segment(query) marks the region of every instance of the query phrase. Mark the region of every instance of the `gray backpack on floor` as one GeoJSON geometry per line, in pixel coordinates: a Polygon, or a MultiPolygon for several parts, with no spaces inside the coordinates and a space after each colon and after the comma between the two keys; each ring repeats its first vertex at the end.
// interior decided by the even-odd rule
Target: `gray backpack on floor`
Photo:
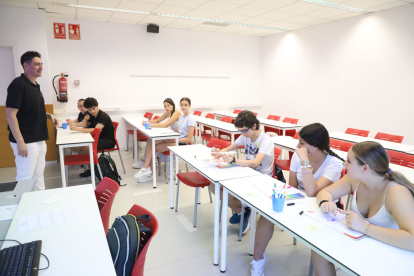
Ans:
{"type": "MultiPolygon", "coordinates": [[[[118,183],[119,186],[124,186],[127,184],[121,185],[120,180],[123,180],[122,179],[118,173],[115,162],[113,160],[109,155],[105,155],[103,152],[99,157],[98,159],[102,174],[103,177],[106,177],[111,179],[118,183]]],[[[99,181],[101,181],[101,178],[99,172],[95,164],[95,174],[99,181]]]]}

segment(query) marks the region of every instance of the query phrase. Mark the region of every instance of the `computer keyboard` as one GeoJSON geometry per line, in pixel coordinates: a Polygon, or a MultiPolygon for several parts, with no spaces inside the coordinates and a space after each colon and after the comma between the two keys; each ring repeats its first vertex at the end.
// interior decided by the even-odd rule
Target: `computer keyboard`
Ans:
{"type": "Polygon", "coordinates": [[[32,242],[6,248],[0,251],[0,276],[37,276],[38,274],[40,257],[41,253],[41,248],[42,240],[32,242]]]}

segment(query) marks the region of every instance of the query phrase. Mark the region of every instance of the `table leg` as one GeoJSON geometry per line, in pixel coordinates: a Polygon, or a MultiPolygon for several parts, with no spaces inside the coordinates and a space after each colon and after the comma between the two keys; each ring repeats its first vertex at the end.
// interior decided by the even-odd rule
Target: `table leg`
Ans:
{"type": "Polygon", "coordinates": [[[135,163],[137,163],[139,159],[137,151],[138,147],[137,138],[137,131],[138,129],[134,127],[134,147],[135,153],[134,151],[135,157],[135,163]]]}
{"type": "Polygon", "coordinates": [[[251,224],[250,235],[250,256],[253,256],[254,250],[255,235],[256,221],[256,211],[252,209],[251,210],[251,215],[250,220],[251,224]]]}
{"type": "MultiPolygon", "coordinates": [[[[95,190],[96,187],[95,182],[95,176],[94,163],[93,148],[93,144],[91,143],[89,143],[89,148],[90,164],[91,176],[92,184],[95,190]]],[[[98,166],[100,165],[98,164],[97,164],[98,166]]]]}
{"type": "Polygon", "coordinates": [[[221,252],[221,265],[220,270],[222,273],[226,272],[226,255],[227,235],[227,224],[228,204],[228,190],[225,188],[223,188],[223,197],[222,218],[222,231],[221,252]]]}
{"type": "Polygon", "coordinates": [[[67,187],[65,172],[64,157],[64,150],[62,146],[60,144],[59,149],[60,160],[61,168],[62,182],[62,186],[63,188],[67,187]]]}
{"type": "MultiPolygon", "coordinates": [[[[177,175],[179,171],[179,160],[177,155],[175,159],[176,161],[176,170],[175,175],[177,175]]],[[[176,146],[180,145],[179,144],[179,138],[174,139],[176,140],[176,146]]],[[[174,182],[174,178],[172,178],[171,182],[174,182]]]]}
{"type": "Polygon", "coordinates": [[[218,267],[218,261],[219,255],[218,257],[219,245],[219,226],[220,222],[219,222],[220,202],[220,184],[216,182],[215,185],[215,205],[214,224],[214,259],[213,264],[218,267]]]}
{"type": "Polygon", "coordinates": [[[169,184],[170,182],[170,208],[173,209],[174,209],[174,177],[173,164],[174,160],[173,158],[173,154],[174,153],[170,152],[170,157],[169,155],[170,161],[169,163],[170,167],[170,179],[169,184]]]}
{"type": "MultiPolygon", "coordinates": [[[[156,159],[155,150],[155,139],[151,139],[152,141],[152,155],[153,171],[153,188],[156,188],[156,167],[155,163],[156,159]]],[[[159,165],[161,165],[161,158],[159,161],[159,165]]]]}

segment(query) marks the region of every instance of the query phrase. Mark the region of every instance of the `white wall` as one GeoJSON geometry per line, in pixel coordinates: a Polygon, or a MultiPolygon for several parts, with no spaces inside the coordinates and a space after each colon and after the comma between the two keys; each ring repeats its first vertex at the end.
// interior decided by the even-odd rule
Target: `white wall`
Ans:
{"type": "Polygon", "coordinates": [[[403,143],[414,144],[414,129],[412,124],[414,96],[414,37],[413,33],[414,19],[414,5],[405,6],[298,30],[263,38],[262,65],[262,113],[280,115],[284,117],[300,118],[299,123],[304,125],[314,122],[321,122],[331,131],[344,132],[348,126],[371,131],[369,137],[374,137],[377,132],[382,132],[405,136],[403,143]]]}
{"type": "Polygon", "coordinates": [[[7,89],[9,85],[15,77],[14,64],[13,54],[12,47],[1,47],[0,45],[0,59],[2,66],[0,66],[0,105],[5,105],[6,100],[7,96],[7,89]]]}
{"type": "Polygon", "coordinates": [[[48,62],[48,51],[46,38],[44,10],[42,10],[19,8],[0,6],[0,44],[8,44],[4,42],[9,42],[10,45],[14,44],[16,50],[17,48],[17,55],[20,73],[23,73],[23,69],[20,65],[20,58],[23,53],[30,50],[38,51],[42,56],[42,60],[44,67],[42,77],[38,78],[37,81],[40,85],[44,98],[46,104],[52,104],[50,92],[50,84],[48,62]]]}

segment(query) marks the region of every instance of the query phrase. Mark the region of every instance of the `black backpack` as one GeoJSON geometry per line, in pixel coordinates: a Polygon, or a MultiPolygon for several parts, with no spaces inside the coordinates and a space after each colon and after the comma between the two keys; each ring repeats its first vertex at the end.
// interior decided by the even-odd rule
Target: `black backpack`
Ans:
{"type": "MultiPolygon", "coordinates": [[[[122,179],[118,173],[115,162],[112,159],[109,155],[105,155],[103,152],[99,157],[98,159],[102,174],[103,177],[107,177],[113,180],[119,184],[120,186],[124,186],[127,184],[121,185],[119,180],[123,180],[122,179]]],[[[97,167],[95,164],[95,173],[97,178],[101,181],[101,178],[97,167]]]]}
{"type": "Polygon", "coordinates": [[[275,163],[275,168],[274,166],[275,174],[278,180],[284,183],[286,183],[286,181],[284,177],[282,169],[275,163]]]}
{"type": "Polygon", "coordinates": [[[111,228],[107,234],[107,240],[117,276],[130,276],[132,272],[135,263],[144,246],[152,235],[152,231],[147,227],[142,224],[151,221],[150,215],[147,215],[136,217],[132,215],[125,215],[116,218],[111,228]],[[146,220],[142,222],[138,220],[146,220]]]}

